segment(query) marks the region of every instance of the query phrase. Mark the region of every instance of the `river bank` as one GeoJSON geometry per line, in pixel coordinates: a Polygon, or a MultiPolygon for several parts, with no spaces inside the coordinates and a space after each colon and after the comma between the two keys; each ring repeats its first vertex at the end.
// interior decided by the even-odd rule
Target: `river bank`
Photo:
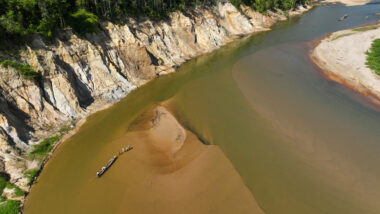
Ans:
{"type": "Polygon", "coordinates": [[[371,2],[371,0],[323,0],[322,3],[339,3],[343,4],[347,6],[354,6],[363,5],[371,2]]]}
{"type": "MultiPolygon", "coordinates": [[[[173,13],[169,21],[156,23],[149,20],[137,20],[129,19],[122,25],[115,25],[109,22],[101,22],[101,33],[80,37],[69,31],[63,33],[51,44],[46,42],[40,37],[36,36],[28,47],[17,51],[17,56],[11,52],[0,52],[1,57],[28,63],[36,70],[42,73],[42,79],[38,81],[24,80],[11,68],[0,68],[1,81],[0,86],[2,90],[0,121],[1,156],[5,166],[4,172],[10,174],[11,182],[25,188],[28,181],[25,177],[24,171],[33,169],[37,165],[34,160],[16,161],[18,154],[17,150],[21,150],[21,156],[27,157],[27,152],[42,139],[55,134],[64,126],[72,121],[79,121],[107,105],[117,102],[124,97],[134,89],[161,75],[174,72],[176,68],[184,62],[196,56],[210,52],[232,41],[237,38],[257,32],[269,30],[270,26],[278,21],[288,18],[280,10],[277,14],[269,11],[268,15],[263,15],[248,8],[244,8],[244,14],[230,4],[220,4],[213,8],[196,8],[190,11],[186,15],[179,13],[173,13]]],[[[289,14],[296,15],[311,9],[299,7],[298,11],[294,11],[289,14]]]]}
{"type": "MultiPolygon", "coordinates": [[[[328,33],[373,22],[373,16],[366,20],[367,14],[375,14],[380,5],[369,5],[361,7],[346,7],[340,4],[317,7],[306,14],[275,25],[272,31],[239,40],[211,53],[189,61],[179,68],[178,72],[160,77],[132,92],[119,103],[90,117],[76,134],[58,147],[51,159],[46,165],[27,198],[24,212],[33,214],[65,213],[111,213],[120,207],[120,198],[136,198],[135,187],[144,187],[139,198],[150,192],[150,178],[133,179],[140,169],[132,166],[132,162],[142,162],[149,166],[150,160],[131,157],[138,147],[123,156],[127,161],[118,162],[99,180],[94,174],[118,151],[130,143],[125,137],[128,133],[127,127],[150,106],[169,100],[171,110],[183,126],[195,133],[205,144],[218,145],[233,165],[260,206],[266,213],[283,214],[307,213],[311,214],[362,213],[374,213],[378,212],[379,176],[379,119],[380,115],[353,99],[357,95],[349,90],[323,78],[308,58],[309,42],[328,33]],[[245,60],[246,64],[237,71],[233,67],[245,56],[252,56],[245,60]],[[235,78],[238,71],[248,87],[243,89],[235,78]],[[345,14],[350,14],[350,18],[341,23],[337,20],[345,14]],[[272,115],[263,114],[261,110],[265,110],[272,115]]],[[[215,205],[210,198],[210,208],[215,205]]],[[[124,209],[128,209],[129,204],[124,204],[124,209]]],[[[146,204],[140,204],[142,210],[146,204]]]]}
{"type": "Polygon", "coordinates": [[[311,53],[311,58],[321,69],[326,77],[332,80],[347,86],[369,98],[373,102],[380,105],[380,77],[366,65],[366,53],[375,39],[380,38],[380,24],[375,24],[357,28],[340,31],[328,35],[315,44],[316,46],[311,53]]]}

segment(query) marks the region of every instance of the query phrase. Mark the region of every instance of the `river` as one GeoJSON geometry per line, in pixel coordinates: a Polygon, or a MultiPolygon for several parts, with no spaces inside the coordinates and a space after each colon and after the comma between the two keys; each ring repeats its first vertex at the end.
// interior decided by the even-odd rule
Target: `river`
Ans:
{"type": "MultiPolygon", "coordinates": [[[[126,169],[116,163],[103,179],[95,179],[95,172],[117,151],[127,143],[121,140],[128,131],[129,125],[142,113],[156,103],[167,101],[181,123],[196,134],[204,143],[219,145],[231,162],[263,210],[268,214],[359,213],[380,213],[380,112],[364,98],[347,88],[324,78],[319,70],[308,58],[313,42],[330,32],[372,23],[380,19],[374,14],[380,11],[380,4],[369,4],[363,6],[347,7],[340,5],[329,5],[316,7],[307,13],[276,24],[270,32],[259,33],[232,43],[212,53],[193,59],[181,66],[176,73],[161,77],[137,89],[116,105],[90,116],[78,132],[59,147],[42,172],[27,198],[24,214],[63,213],[128,213],[128,204],[120,204],[120,197],[132,198],[125,186],[133,187],[137,180],[132,177],[136,169],[126,169]],[[347,12],[349,18],[341,22],[337,20],[347,12]]],[[[152,202],[140,201],[142,207],[152,202]]],[[[141,192],[142,197],[150,192],[141,192]]]]}

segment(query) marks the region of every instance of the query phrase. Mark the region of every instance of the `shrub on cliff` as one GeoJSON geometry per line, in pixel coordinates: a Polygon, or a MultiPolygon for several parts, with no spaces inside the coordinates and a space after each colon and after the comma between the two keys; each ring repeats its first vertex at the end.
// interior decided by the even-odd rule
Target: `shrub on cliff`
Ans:
{"type": "Polygon", "coordinates": [[[97,31],[98,29],[97,25],[98,23],[98,17],[92,13],[85,11],[87,10],[81,9],[76,12],[72,14],[71,15],[71,25],[73,29],[77,32],[82,34],[85,33],[92,33],[97,31]]]}
{"type": "Polygon", "coordinates": [[[32,156],[37,155],[44,155],[51,151],[55,145],[53,144],[61,139],[61,136],[57,135],[58,136],[51,137],[46,139],[42,141],[38,144],[33,146],[33,150],[28,154],[32,156]]]}
{"type": "Polygon", "coordinates": [[[10,178],[10,175],[5,172],[0,172],[0,197],[1,195],[2,194],[4,189],[7,185],[10,178]]]}
{"type": "Polygon", "coordinates": [[[28,79],[31,80],[40,78],[41,74],[35,71],[34,71],[32,67],[28,64],[22,64],[15,61],[6,60],[1,58],[0,57],[0,62],[1,66],[7,68],[7,67],[11,67],[18,71],[24,79],[28,79]]]}
{"type": "Polygon", "coordinates": [[[0,177],[0,196],[3,192],[3,191],[7,184],[7,181],[5,177],[1,176],[0,177]]]}
{"type": "Polygon", "coordinates": [[[18,197],[20,196],[24,196],[26,192],[14,184],[8,182],[6,185],[6,188],[11,189],[15,190],[14,191],[14,195],[18,197]]]}
{"type": "Polygon", "coordinates": [[[33,170],[29,170],[24,172],[24,176],[27,178],[28,182],[27,184],[30,185],[32,185],[34,181],[34,180],[37,175],[39,171],[38,169],[31,169],[33,170]]]}
{"type": "Polygon", "coordinates": [[[367,56],[367,61],[366,63],[370,69],[374,70],[377,75],[380,75],[380,39],[375,39],[377,40],[374,40],[369,50],[369,51],[366,52],[367,56]]]}

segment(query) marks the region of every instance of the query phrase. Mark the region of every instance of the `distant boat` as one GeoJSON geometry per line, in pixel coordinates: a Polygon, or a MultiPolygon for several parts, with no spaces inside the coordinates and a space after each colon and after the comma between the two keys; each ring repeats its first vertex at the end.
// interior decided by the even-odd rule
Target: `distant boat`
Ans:
{"type": "Polygon", "coordinates": [[[133,147],[128,145],[125,149],[125,151],[129,151],[129,150],[133,149],[133,147]]]}
{"type": "Polygon", "coordinates": [[[117,157],[118,156],[113,156],[113,158],[109,160],[107,164],[105,165],[107,166],[102,167],[101,170],[96,173],[97,178],[98,177],[102,176],[109,167],[116,161],[117,157]]]}
{"type": "Polygon", "coordinates": [[[127,152],[128,151],[132,149],[133,149],[133,147],[129,145],[128,146],[124,148],[125,147],[122,148],[121,153],[127,152]]]}
{"type": "Polygon", "coordinates": [[[348,14],[346,14],[340,18],[339,21],[342,21],[348,17],[348,14]]]}

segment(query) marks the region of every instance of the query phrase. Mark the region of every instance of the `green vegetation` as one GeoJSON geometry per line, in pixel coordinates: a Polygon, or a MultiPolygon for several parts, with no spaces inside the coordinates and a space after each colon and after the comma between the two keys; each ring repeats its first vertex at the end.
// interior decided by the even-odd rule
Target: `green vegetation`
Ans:
{"type": "Polygon", "coordinates": [[[366,52],[367,56],[367,61],[366,63],[370,69],[374,70],[377,75],[380,75],[380,39],[375,39],[377,40],[374,40],[370,49],[366,52]]]}
{"type": "Polygon", "coordinates": [[[0,196],[2,194],[4,189],[6,186],[8,182],[6,177],[5,176],[1,176],[0,174],[0,196]]]}
{"type": "MultiPolygon", "coordinates": [[[[129,0],[101,0],[97,1],[81,0],[0,0],[0,41],[13,40],[22,41],[25,36],[35,33],[39,33],[48,38],[52,38],[56,30],[71,27],[77,32],[82,33],[96,32],[97,28],[98,18],[104,20],[118,21],[130,16],[147,16],[153,19],[158,20],[167,18],[169,13],[175,11],[182,11],[190,7],[197,5],[214,5],[219,2],[225,2],[228,0],[129,0]]],[[[266,12],[266,10],[277,8],[284,10],[288,10],[300,4],[307,4],[309,0],[230,0],[232,4],[238,7],[243,4],[261,12],[266,12]]]]}
{"type": "Polygon", "coordinates": [[[98,17],[95,15],[83,9],[78,10],[78,11],[71,15],[72,22],[72,26],[74,30],[80,33],[90,33],[95,32],[98,30],[97,25],[98,21],[98,17]]]}
{"type": "Polygon", "coordinates": [[[72,122],[63,126],[59,129],[60,134],[63,135],[67,133],[73,129],[73,127],[74,129],[76,125],[75,122],[72,121],[72,122]]]}
{"type": "Polygon", "coordinates": [[[34,170],[25,171],[24,174],[25,176],[28,180],[28,185],[29,185],[33,184],[34,180],[34,179],[37,175],[39,171],[38,169],[32,169],[34,170]]]}
{"type": "Polygon", "coordinates": [[[20,210],[20,203],[22,203],[18,200],[9,200],[3,204],[0,205],[0,213],[3,214],[18,214],[20,210]]]}
{"type": "Polygon", "coordinates": [[[10,183],[7,183],[6,188],[10,189],[14,189],[14,195],[17,196],[24,196],[26,192],[18,187],[18,186],[15,185],[10,183]]]}
{"type": "Polygon", "coordinates": [[[0,65],[3,67],[8,68],[6,67],[11,67],[18,71],[24,79],[28,79],[31,80],[40,78],[41,74],[33,70],[31,66],[28,64],[22,64],[15,61],[6,60],[1,58],[0,58],[0,65]]]}
{"type": "Polygon", "coordinates": [[[18,187],[17,186],[14,190],[14,195],[17,196],[23,196],[27,193],[26,192],[18,187]]]}
{"type": "Polygon", "coordinates": [[[6,200],[6,197],[4,196],[0,196],[0,203],[3,202],[7,201],[6,200]]]}
{"type": "Polygon", "coordinates": [[[41,155],[41,156],[45,155],[53,149],[54,145],[54,143],[60,140],[61,138],[61,136],[57,135],[58,136],[51,137],[46,139],[42,141],[38,144],[33,146],[33,150],[28,154],[32,156],[37,155],[41,155]]]}

